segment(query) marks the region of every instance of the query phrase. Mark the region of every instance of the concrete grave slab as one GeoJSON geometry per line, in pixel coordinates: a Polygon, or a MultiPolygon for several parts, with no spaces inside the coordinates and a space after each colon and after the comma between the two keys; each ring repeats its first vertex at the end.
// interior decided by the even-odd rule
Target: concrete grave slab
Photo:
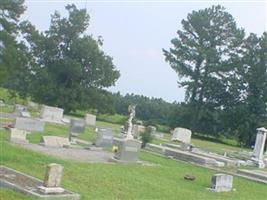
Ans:
{"type": "Polygon", "coordinates": [[[56,200],[54,199],[63,200],[78,200],[80,199],[80,195],[71,191],[64,189],[64,191],[59,193],[55,193],[49,194],[43,192],[40,188],[44,187],[43,186],[43,181],[15,170],[4,166],[0,166],[0,187],[4,187],[10,189],[29,195],[37,199],[56,200]]]}
{"type": "Polygon", "coordinates": [[[50,147],[61,147],[59,148],[65,147],[69,147],[70,145],[69,139],[67,138],[55,136],[42,136],[41,143],[42,145],[50,147]]]}

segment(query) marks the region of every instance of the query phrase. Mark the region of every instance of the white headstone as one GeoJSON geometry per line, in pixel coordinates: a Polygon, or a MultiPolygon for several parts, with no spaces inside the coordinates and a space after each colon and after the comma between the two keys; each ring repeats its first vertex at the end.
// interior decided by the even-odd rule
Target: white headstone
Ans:
{"type": "Polygon", "coordinates": [[[264,168],[265,166],[263,159],[264,159],[264,148],[266,140],[267,131],[266,129],[262,127],[257,129],[257,133],[256,140],[252,157],[252,160],[255,160],[259,166],[260,168],[264,168]]]}
{"type": "Polygon", "coordinates": [[[233,176],[225,174],[215,174],[212,178],[211,183],[212,181],[210,190],[216,192],[227,192],[232,190],[233,184],[233,176]]]}
{"type": "Polygon", "coordinates": [[[43,121],[36,119],[31,118],[27,118],[17,117],[15,123],[14,127],[18,129],[29,131],[37,131],[41,132],[44,131],[44,127],[45,123],[43,121]]]}
{"type": "Polygon", "coordinates": [[[85,121],[86,125],[93,126],[97,125],[96,124],[96,116],[91,114],[86,114],[85,117],[85,121]]]}
{"type": "Polygon", "coordinates": [[[26,131],[15,129],[17,128],[11,128],[10,131],[10,142],[19,143],[28,143],[27,138],[26,140],[27,133],[26,131]]]}
{"type": "Polygon", "coordinates": [[[179,141],[185,143],[189,143],[187,144],[191,143],[191,136],[192,134],[191,130],[183,128],[176,128],[173,130],[173,134],[171,140],[174,141],[179,141]]]}
{"type": "Polygon", "coordinates": [[[65,111],[61,108],[54,107],[48,106],[43,105],[40,116],[40,118],[46,121],[51,122],[55,122],[60,123],[63,117],[63,112],[65,111]]]}

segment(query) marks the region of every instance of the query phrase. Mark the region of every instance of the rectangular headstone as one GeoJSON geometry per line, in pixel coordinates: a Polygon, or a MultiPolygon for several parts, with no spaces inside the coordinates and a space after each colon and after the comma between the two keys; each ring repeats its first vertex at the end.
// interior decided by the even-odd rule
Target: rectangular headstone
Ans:
{"type": "Polygon", "coordinates": [[[44,146],[55,147],[69,147],[70,145],[69,139],[64,137],[52,136],[42,136],[41,142],[44,146]]]}
{"type": "Polygon", "coordinates": [[[191,130],[183,128],[175,128],[173,131],[172,139],[170,140],[175,141],[179,141],[184,143],[188,143],[188,145],[191,141],[191,130]]]}
{"type": "Polygon", "coordinates": [[[11,128],[10,131],[10,142],[19,143],[28,143],[28,140],[26,139],[27,133],[26,131],[15,129],[17,128],[11,128]]]}
{"type": "Polygon", "coordinates": [[[45,123],[43,121],[36,119],[31,118],[27,118],[17,117],[15,123],[15,128],[28,131],[36,131],[40,132],[44,131],[44,127],[45,123]]]}
{"type": "Polygon", "coordinates": [[[57,122],[57,123],[61,122],[61,121],[63,117],[63,112],[65,111],[61,108],[54,107],[48,106],[43,105],[40,116],[40,118],[46,121],[51,122],[57,122]]]}
{"type": "Polygon", "coordinates": [[[97,128],[97,136],[95,144],[98,147],[103,147],[112,145],[113,141],[113,133],[111,129],[105,128],[97,128]]]}
{"type": "Polygon", "coordinates": [[[20,114],[21,117],[25,117],[30,118],[31,117],[30,113],[26,111],[22,111],[20,114]]]}
{"type": "Polygon", "coordinates": [[[96,124],[96,116],[92,114],[86,114],[85,117],[85,121],[86,125],[93,126],[97,125],[96,124]]]}
{"type": "Polygon", "coordinates": [[[117,140],[118,148],[118,150],[115,155],[114,158],[119,162],[134,163],[138,161],[138,156],[141,146],[141,142],[137,140],[132,140],[120,139],[122,140],[117,140]]]}
{"type": "Polygon", "coordinates": [[[46,187],[58,187],[60,186],[63,170],[63,166],[55,163],[52,163],[47,166],[47,167],[43,185],[46,187]]]}
{"type": "Polygon", "coordinates": [[[225,174],[216,174],[212,177],[211,182],[211,190],[217,192],[227,192],[232,190],[233,182],[233,176],[225,174]]]}
{"type": "Polygon", "coordinates": [[[75,136],[76,135],[80,133],[83,133],[85,130],[85,121],[80,119],[71,119],[70,128],[70,133],[75,136]]]}

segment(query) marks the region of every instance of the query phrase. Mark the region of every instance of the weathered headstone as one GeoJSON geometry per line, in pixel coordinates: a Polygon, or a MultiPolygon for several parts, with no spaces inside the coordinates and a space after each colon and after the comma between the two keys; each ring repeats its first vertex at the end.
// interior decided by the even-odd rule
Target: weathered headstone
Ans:
{"type": "Polygon", "coordinates": [[[115,154],[114,159],[119,162],[132,163],[134,163],[138,161],[138,156],[141,146],[141,142],[137,140],[129,139],[131,140],[123,139],[117,139],[116,144],[117,142],[118,147],[118,151],[115,154]]]}
{"type": "Polygon", "coordinates": [[[97,125],[96,124],[96,116],[92,114],[86,114],[85,117],[85,121],[86,125],[93,126],[97,125]]]}
{"type": "Polygon", "coordinates": [[[222,174],[216,174],[212,177],[211,182],[211,188],[209,188],[210,191],[219,192],[227,192],[232,190],[233,184],[233,176],[220,173],[222,174]]]}
{"type": "Polygon", "coordinates": [[[17,117],[15,123],[14,127],[18,129],[29,131],[36,131],[40,132],[44,131],[44,127],[45,123],[43,121],[36,119],[31,118],[27,118],[17,117]]]}
{"type": "Polygon", "coordinates": [[[54,147],[69,147],[70,145],[69,139],[67,138],[55,136],[42,136],[41,143],[42,144],[45,146],[54,147]]]}
{"type": "Polygon", "coordinates": [[[263,168],[265,167],[264,160],[264,148],[266,140],[267,131],[266,129],[262,127],[257,129],[257,135],[256,140],[252,157],[252,160],[256,162],[256,164],[260,167],[258,168],[263,168]]]}
{"type": "Polygon", "coordinates": [[[11,128],[10,131],[10,142],[23,144],[27,144],[28,142],[27,138],[26,140],[27,133],[26,131],[15,129],[17,128],[11,128]]]}
{"type": "Polygon", "coordinates": [[[113,134],[112,129],[106,128],[97,128],[97,136],[95,144],[98,147],[103,147],[112,145],[113,141],[113,134]]]}
{"type": "Polygon", "coordinates": [[[49,164],[47,167],[43,184],[43,186],[39,187],[40,190],[45,193],[60,193],[64,192],[64,189],[60,187],[63,170],[63,166],[55,163],[51,163],[53,164],[49,164]]]}
{"type": "Polygon", "coordinates": [[[188,143],[188,145],[191,141],[191,130],[183,128],[176,128],[173,130],[173,134],[171,140],[174,141],[179,141],[184,143],[188,143]]]}
{"type": "Polygon", "coordinates": [[[61,123],[62,117],[63,119],[63,114],[64,110],[61,108],[54,107],[48,106],[43,105],[42,108],[40,116],[40,118],[46,121],[51,122],[61,123]]]}

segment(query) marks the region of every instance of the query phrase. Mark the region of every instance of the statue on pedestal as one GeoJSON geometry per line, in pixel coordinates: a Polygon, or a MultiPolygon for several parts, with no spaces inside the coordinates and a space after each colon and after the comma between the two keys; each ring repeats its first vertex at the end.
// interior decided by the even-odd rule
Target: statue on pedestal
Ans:
{"type": "Polygon", "coordinates": [[[124,131],[126,135],[126,139],[131,139],[135,138],[133,136],[133,125],[132,121],[135,116],[135,111],[136,105],[129,105],[128,109],[129,115],[129,117],[125,126],[125,131],[124,131]]]}

